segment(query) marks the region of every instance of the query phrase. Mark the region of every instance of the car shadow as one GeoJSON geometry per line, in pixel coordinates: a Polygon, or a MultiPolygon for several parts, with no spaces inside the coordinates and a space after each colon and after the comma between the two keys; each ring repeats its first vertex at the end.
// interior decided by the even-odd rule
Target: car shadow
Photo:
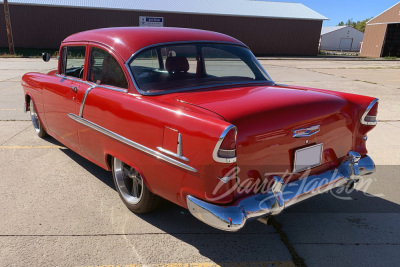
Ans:
{"type": "MultiPolygon", "coordinates": [[[[201,255],[223,266],[230,266],[234,263],[241,263],[245,265],[258,262],[262,267],[266,262],[277,261],[287,261],[292,259],[287,247],[281,240],[281,236],[274,226],[266,225],[265,221],[259,220],[250,221],[240,232],[226,232],[215,229],[201,222],[192,216],[189,211],[183,208],[165,200],[159,209],[151,213],[145,214],[131,214],[136,216],[164,232],[196,248],[201,255]]],[[[300,239],[302,235],[307,235],[307,231],[317,231],[306,227],[307,224],[313,224],[313,215],[336,214],[340,217],[346,216],[350,213],[353,214],[400,213],[400,205],[358,190],[354,190],[349,193],[344,192],[332,194],[328,193],[316,196],[285,210],[282,214],[277,216],[276,220],[282,224],[284,231],[289,230],[288,227],[296,222],[291,221],[287,227],[285,219],[296,220],[297,215],[303,218],[301,222],[306,225],[301,231],[288,233],[289,242],[300,239]]],[[[111,173],[107,171],[68,149],[61,149],[61,151],[106,185],[115,190],[111,173]]],[[[351,228],[354,230],[347,233],[355,239],[361,235],[365,234],[365,229],[351,228]]],[[[336,221],[326,221],[322,232],[337,228],[336,221]]],[[[375,246],[365,246],[363,253],[367,254],[373,251],[375,246]]],[[[349,253],[348,258],[349,262],[357,260],[349,253]]],[[[324,239],[324,233],[320,234],[320,242],[324,239]]],[[[352,222],[348,220],[349,228],[352,222]]],[[[315,243],[319,242],[318,235],[315,243]]],[[[381,227],[387,227],[386,223],[381,227]]],[[[392,226],[397,229],[397,225],[392,226]]]]}
{"type": "MultiPolygon", "coordinates": [[[[60,151],[61,151],[69,157],[95,177],[101,181],[112,189],[116,191],[116,189],[113,181],[111,172],[104,169],[76,153],[70,149],[60,149],[60,151]]],[[[53,141],[52,143],[56,145],[65,146],[54,139],[52,139],[53,141]]]]}

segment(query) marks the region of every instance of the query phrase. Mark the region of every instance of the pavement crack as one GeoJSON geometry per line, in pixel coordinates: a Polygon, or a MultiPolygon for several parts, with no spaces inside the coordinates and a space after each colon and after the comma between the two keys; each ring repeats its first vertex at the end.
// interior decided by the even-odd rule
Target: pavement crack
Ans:
{"type": "Polygon", "coordinates": [[[0,146],[2,146],[9,141],[24,131],[30,127],[32,126],[30,125],[26,127],[25,128],[14,135],[8,139],[4,141],[4,142],[0,144],[0,146]]]}
{"type": "Polygon", "coordinates": [[[307,266],[303,258],[299,256],[299,255],[292,244],[291,244],[289,239],[286,233],[282,230],[282,226],[279,222],[275,220],[273,216],[271,216],[268,220],[268,221],[276,230],[280,236],[281,240],[287,248],[292,257],[293,262],[296,266],[300,267],[304,267],[307,266]]]}

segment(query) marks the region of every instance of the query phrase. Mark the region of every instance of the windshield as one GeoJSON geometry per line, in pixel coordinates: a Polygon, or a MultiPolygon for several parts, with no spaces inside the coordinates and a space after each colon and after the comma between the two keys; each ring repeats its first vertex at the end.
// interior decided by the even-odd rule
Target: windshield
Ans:
{"type": "Polygon", "coordinates": [[[129,64],[131,70],[136,84],[139,90],[144,94],[159,94],[184,90],[208,87],[218,85],[239,84],[255,82],[271,82],[268,76],[252,53],[247,48],[235,45],[201,43],[203,44],[166,45],[150,48],[139,53],[129,64]]]}

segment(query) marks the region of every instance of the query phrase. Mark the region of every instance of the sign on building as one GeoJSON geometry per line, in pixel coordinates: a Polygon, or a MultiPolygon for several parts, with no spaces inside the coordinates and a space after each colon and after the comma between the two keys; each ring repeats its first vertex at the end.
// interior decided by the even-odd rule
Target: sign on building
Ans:
{"type": "Polygon", "coordinates": [[[139,16],[139,26],[142,27],[163,27],[163,21],[164,23],[163,17],[155,17],[139,16]]]}

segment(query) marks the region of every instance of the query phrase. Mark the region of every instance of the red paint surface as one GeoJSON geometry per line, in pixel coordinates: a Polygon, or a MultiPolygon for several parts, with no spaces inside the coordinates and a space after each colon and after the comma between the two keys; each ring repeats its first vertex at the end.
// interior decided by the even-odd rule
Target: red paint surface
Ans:
{"type": "MultiPolygon", "coordinates": [[[[106,169],[110,167],[106,159],[108,155],[115,156],[134,167],[140,172],[151,191],[186,208],[186,195],[190,194],[202,199],[214,198],[230,189],[237,182],[234,177],[226,184],[220,184],[218,177],[222,177],[237,165],[218,163],[213,160],[212,154],[219,137],[226,127],[232,124],[238,128],[237,163],[241,170],[238,174],[240,180],[249,179],[253,182],[269,178],[268,174],[278,174],[287,170],[292,171],[295,150],[313,144],[324,143],[322,165],[312,169],[313,174],[339,165],[349,150],[357,151],[363,155],[367,153],[363,136],[374,127],[361,125],[360,118],[369,104],[374,98],[311,88],[256,85],[230,87],[218,87],[158,96],[140,96],[130,80],[128,93],[118,92],[96,87],[89,93],[84,110],[83,118],[149,148],[157,151],[157,147],[165,146],[172,151],[178,132],[182,134],[183,155],[190,162],[183,162],[197,169],[197,173],[187,171],[123,144],[70,119],[68,113],[78,114],[84,93],[89,85],[56,77],[54,71],[47,74],[29,73],[23,76],[24,94],[34,99],[40,119],[50,135],[83,156],[106,169]],[[307,138],[293,138],[293,130],[309,127],[320,123],[321,131],[307,138]],[[79,88],[77,94],[70,90],[71,85],[79,88]],[[177,132],[165,132],[169,127],[177,132]]],[[[88,48],[94,46],[109,50],[124,68],[124,62],[136,51],[145,46],[162,42],[181,41],[225,41],[240,44],[236,39],[219,33],[185,29],[122,28],[118,29],[104,29],[72,35],[64,41],[62,45],[72,45],[82,41],[88,41],[88,48]]],[[[224,204],[230,203],[244,194],[232,193],[213,202],[224,204]]],[[[129,80],[129,72],[124,71],[129,80]]]]}

